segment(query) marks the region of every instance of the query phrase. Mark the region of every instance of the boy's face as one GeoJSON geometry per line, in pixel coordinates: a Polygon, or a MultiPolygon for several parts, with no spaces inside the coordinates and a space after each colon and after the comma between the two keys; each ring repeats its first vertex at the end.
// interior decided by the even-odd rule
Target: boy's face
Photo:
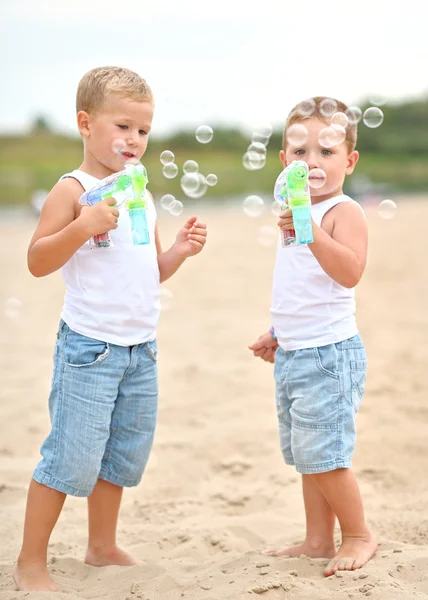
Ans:
{"type": "Polygon", "coordinates": [[[107,170],[113,172],[123,170],[126,162],[131,159],[136,161],[140,160],[146,150],[153,117],[153,105],[149,102],[138,101],[113,95],[107,101],[100,111],[90,115],[82,112],[78,114],[79,129],[85,140],[86,150],[99,164],[107,170]]]}
{"type": "Polygon", "coordinates": [[[304,160],[308,165],[310,170],[316,168],[322,169],[326,175],[325,183],[320,187],[310,187],[311,198],[318,202],[343,193],[342,188],[345,176],[352,173],[359,156],[357,151],[349,152],[346,142],[337,145],[330,148],[323,147],[319,142],[318,137],[321,130],[328,126],[325,122],[315,118],[310,118],[301,121],[308,131],[308,137],[306,142],[300,146],[292,145],[288,142],[285,151],[281,149],[280,156],[281,161],[285,167],[294,160],[304,160]]]}

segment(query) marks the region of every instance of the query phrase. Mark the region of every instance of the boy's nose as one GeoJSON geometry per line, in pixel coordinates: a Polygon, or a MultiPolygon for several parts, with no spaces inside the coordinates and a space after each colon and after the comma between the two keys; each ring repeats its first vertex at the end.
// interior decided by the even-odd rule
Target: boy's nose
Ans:
{"type": "Polygon", "coordinates": [[[138,133],[134,133],[130,132],[128,138],[128,144],[131,145],[138,145],[139,141],[138,137],[138,133]]]}

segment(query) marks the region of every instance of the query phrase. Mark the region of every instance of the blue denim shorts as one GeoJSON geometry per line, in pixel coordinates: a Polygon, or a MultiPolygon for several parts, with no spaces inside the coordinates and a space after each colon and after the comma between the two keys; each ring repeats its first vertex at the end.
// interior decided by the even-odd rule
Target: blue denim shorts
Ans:
{"type": "Polygon", "coordinates": [[[51,431],[41,447],[42,459],[34,470],[33,478],[38,482],[61,492],[75,496],[89,496],[99,478],[120,486],[135,486],[140,482],[152,447],[156,425],[158,400],[157,351],[156,340],[129,347],[118,346],[83,336],[73,331],[61,320],[57,336],[54,358],[54,370],[49,404],[51,431]]]}
{"type": "Polygon", "coordinates": [[[295,465],[297,471],[303,474],[315,474],[350,467],[356,440],[355,417],[359,409],[364,391],[367,365],[366,352],[361,338],[358,334],[350,339],[320,347],[288,351],[278,348],[275,357],[274,373],[276,384],[276,401],[279,424],[280,445],[286,464],[295,465]]]}

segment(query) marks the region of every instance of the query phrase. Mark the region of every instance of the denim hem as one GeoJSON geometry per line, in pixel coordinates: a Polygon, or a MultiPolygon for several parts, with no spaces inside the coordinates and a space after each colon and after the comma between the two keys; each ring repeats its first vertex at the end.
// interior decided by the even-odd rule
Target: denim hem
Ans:
{"type": "Polygon", "coordinates": [[[352,467],[352,461],[349,459],[340,460],[330,461],[324,463],[311,465],[305,465],[297,463],[295,465],[297,472],[304,474],[317,474],[332,471],[339,469],[352,467]]]}
{"type": "Polygon", "coordinates": [[[78,489],[63,482],[43,472],[36,468],[33,473],[32,478],[38,483],[66,494],[78,497],[87,497],[92,493],[93,489],[85,490],[78,489]]]}
{"type": "Polygon", "coordinates": [[[107,473],[104,471],[102,469],[98,476],[99,478],[111,483],[120,487],[135,487],[141,482],[142,478],[141,476],[138,480],[130,480],[119,477],[110,473],[107,473]]]}

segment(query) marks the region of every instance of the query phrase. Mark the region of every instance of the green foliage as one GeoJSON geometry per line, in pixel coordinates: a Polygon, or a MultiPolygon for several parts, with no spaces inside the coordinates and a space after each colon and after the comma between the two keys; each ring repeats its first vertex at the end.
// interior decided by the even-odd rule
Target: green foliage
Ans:
{"type": "MultiPolygon", "coordinates": [[[[217,127],[212,141],[208,144],[201,144],[196,141],[193,130],[178,132],[165,139],[151,138],[147,152],[143,159],[149,175],[149,188],[157,198],[166,193],[172,193],[180,199],[184,196],[179,184],[182,164],[189,159],[197,160],[203,174],[214,173],[218,176],[218,185],[207,190],[206,200],[221,199],[252,193],[271,195],[273,184],[281,168],[278,156],[281,147],[282,131],[274,131],[269,144],[266,166],[259,171],[247,171],[242,165],[242,157],[250,142],[250,136],[239,130],[217,127]],[[175,179],[169,180],[163,176],[159,155],[165,149],[173,150],[180,173],[175,179]]],[[[372,130],[360,123],[357,148],[361,152],[355,175],[346,183],[352,187],[353,178],[363,176],[370,179],[374,184],[382,184],[392,191],[416,192],[428,189],[428,99],[415,102],[381,107],[385,117],[381,127],[372,130]]],[[[41,116],[36,119],[31,135],[0,137],[0,205],[27,204],[34,189],[50,189],[62,174],[79,166],[82,159],[82,141],[77,137],[68,137],[52,133],[45,118],[41,116]]]]}

